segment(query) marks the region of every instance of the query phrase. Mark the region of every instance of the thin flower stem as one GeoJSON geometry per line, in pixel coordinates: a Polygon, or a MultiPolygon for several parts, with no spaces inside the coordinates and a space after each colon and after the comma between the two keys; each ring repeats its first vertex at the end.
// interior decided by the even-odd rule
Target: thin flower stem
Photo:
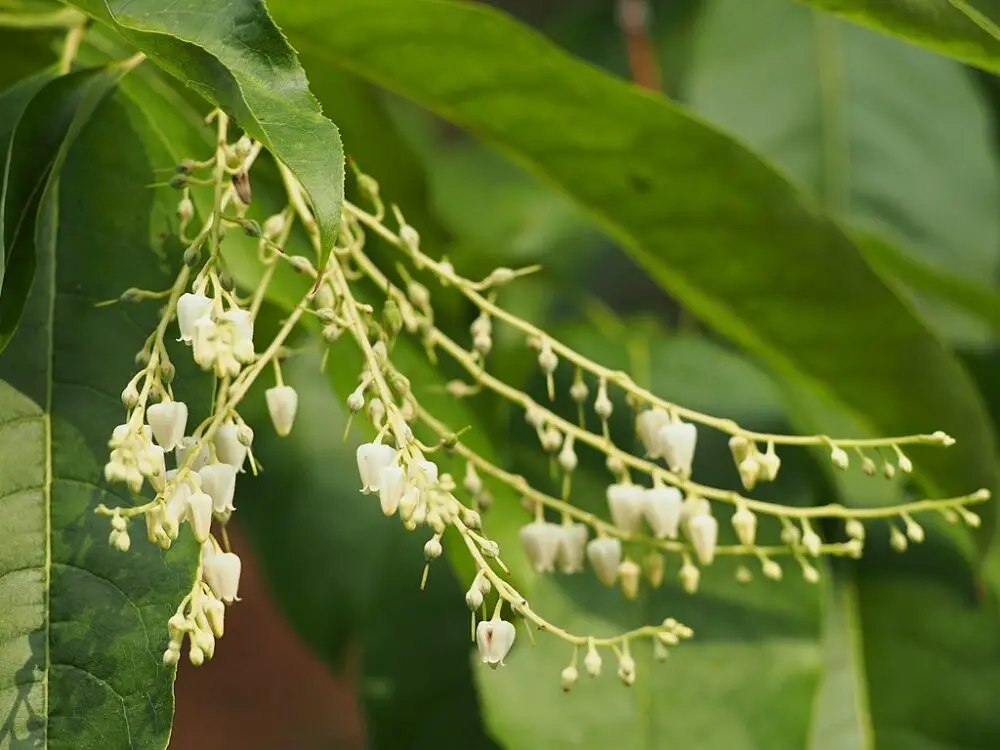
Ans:
{"type": "Polygon", "coordinates": [[[384,226],[370,214],[345,200],[345,210],[394,246],[411,256],[417,266],[430,268],[441,280],[457,287],[465,296],[482,310],[514,327],[529,337],[548,341],[557,355],[595,375],[617,385],[643,402],[662,408],[684,419],[709,426],[731,435],[737,435],[756,442],[772,441],[777,444],[805,446],[820,445],[834,445],[846,448],[913,444],[952,445],[952,439],[943,433],[923,434],[886,438],[842,439],[820,434],[802,436],[762,433],[744,429],[733,420],[718,418],[669,402],[638,386],[627,373],[604,367],[549,336],[545,332],[501,308],[474,289],[475,284],[457,274],[447,266],[434,260],[419,250],[407,247],[396,233],[384,226]]]}

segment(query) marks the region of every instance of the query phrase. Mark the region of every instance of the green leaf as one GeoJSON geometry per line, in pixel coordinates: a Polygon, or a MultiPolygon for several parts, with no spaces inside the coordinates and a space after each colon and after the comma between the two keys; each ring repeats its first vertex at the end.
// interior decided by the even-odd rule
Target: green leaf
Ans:
{"type": "Polygon", "coordinates": [[[9,135],[0,134],[0,146],[5,146],[5,166],[0,194],[0,351],[5,348],[17,327],[33,280],[35,265],[35,218],[75,138],[95,109],[123,75],[131,69],[132,65],[109,65],[51,79],[53,74],[41,73],[27,79],[9,91],[0,102],[0,106],[7,103],[6,121],[10,123],[9,135]]]}
{"type": "Polygon", "coordinates": [[[238,125],[259,140],[299,178],[312,202],[321,233],[325,261],[339,231],[343,186],[344,153],[337,128],[323,116],[294,53],[268,15],[263,4],[254,0],[187,2],[165,8],[159,0],[76,0],[73,5],[116,28],[122,36],[170,73],[237,119],[238,125]]]}
{"type": "MultiPolygon", "coordinates": [[[[137,132],[133,116],[116,97],[103,103],[81,132],[60,173],[58,184],[43,203],[38,232],[38,269],[22,324],[0,362],[0,450],[5,462],[0,478],[0,601],[6,602],[0,617],[0,745],[14,747],[163,749],[170,732],[174,670],[162,667],[162,655],[168,640],[166,621],[194,580],[196,549],[186,535],[166,555],[146,541],[144,529],[133,526],[131,551],[125,555],[108,547],[108,520],[94,515],[98,503],[132,505],[133,499],[102,480],[109,435],[125,414],[118,393],[136,369],[132,358],[156,324],[156,305],[94,307],[96,302],[116,297],[129,285],[160,290],[171,282],[161,236],[167,229],[174,199],[145,187],[156,180],[153,166],[163,155],[137,132]]],[[[178,357],[178,382],[184,383],[188,372],[178,357]]],[[[179,265],[179,252],[173,252],[169,265],[179,265]]]]}
{"type": "MultiPolygon", "coordinates": [[[[702,115],[745,139],[811,191],[831,214],[869,232],[876,232],[932,267],[975,281],[994,278],[1000,268],[1000,188],[989,108],[971,78],[960,64],[784,0],[762,0],[750,6],[737,0],[715,0],[708,5],[699,28],[687,87],[692,106],[702,115]]],[[[955,313],[955,309],[920,296],[917,306],[940,333],[956,344],[981,345],[990,339],[987,327],[955,313]]]]}
{"type": "Polygon", "coordinates": [[[996,486],[992,435],[970,380],[941,344],[875,274],[850,239],[769,165],[737,143],[665,101],[601,73],[569,57],[537,34],[490,9],[471,4],[420,0],[347,0],[318,7],[277,1],[272,9],[292,40],[322,38],[328,63],[345,67],[406,96],[478,134],[575,198],[662,284],[692,312],[784,376],[829,396],[886,435],[944,430],[959,440],[959,449],[920,452],[919,460],[936,495],[966,492],[974,485],[996,486]]]}
{"type": "Polygon", "coordinates": [[[906,0],[800,0],[812,6],[854,22],[904,39],[960,61],[994,72],[1000,72],[1000,26],[996,23],[1000,16],[1000,8],[994,0],[921,0],[917,3],[906,0]]]}

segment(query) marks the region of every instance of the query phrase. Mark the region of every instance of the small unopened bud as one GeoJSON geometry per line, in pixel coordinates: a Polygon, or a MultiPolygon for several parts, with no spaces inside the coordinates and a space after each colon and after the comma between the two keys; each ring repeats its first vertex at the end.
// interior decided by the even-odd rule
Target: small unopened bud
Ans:
{"type": "Polygon", "coordinates": [[[570,665],[562,670],[561,677],[561,685],[563,690],[569,692],[578,680],[579,674],[575,665],[570,665]]]}
{"type": "Polygon", "coordinates": [[[890,544],[895,551],[899,552],[904,552],[908,546],[907,536],[894,525],[890,526],[890,544]]]}
{"type": "Polygon", "coordinates": [[[310,259],[304,256],[288,256],[289,261],[294,269],[298,272],[310,275],[315,274],[315,268],[310,259]]]}
{"type": "Polygon", "coordinates": [[[175,666],[178,662],[180,657],[180,645],[173,642],[170,645],[164,652],[162,660],[165,667],[175,666]]]}
{"type": "Polygon", "coordinates": [[[251,427],[245,423],[240,423],[240,424],[237,430],[237,438],[240,443],[246,447],[250,447],[253,441],[254,433],[251,427]]]}
{"type": "Polygon", "coordinates": [[[682,587],[688,594],[694,594],[697,592],[700,580],[700,571],[689,559],[685,559],[679,574],[682,587]]]}
{"type": "Polygon", "coordinates": [[[599,419],[606,420],[610,417],[613,411],[613,405],[607,393],[607,386],[605,381],[601,380],[599,386],[598,393],[594,405],[594,409],[599,419]]]}
{"type": "Polygon", "coordinates": [[[482,480],[479,476],[475,466],[472,462],[468,462],[463,480],[463,486],[466,491],[473,495],[477,495],[482,490],[483,486],[482,480]]]}
{"type": "Polygon", "coordinates": [[[897,465],[900,471],[906,474],[912,473],[913,469],[912,461],[896,447],[897,457],[897,465]]]}
{"type": "Polygon", "coordinates": [[[804,526],[803,533],[801,538],[802,544],[808,553],[814,557],[819,555],[822,547],[822,540],[814,530],[804,522],[804,526]]]}
{"type": "Polygon", "coordinates": [[[618,670],[618,675],[621,681],[627,686],[631,686],[635,683],[636,677],[636,665],[634,659],[627,650],[620,656],[618,670]]]}
{"type": "Polygon", "coordinates": [[[189,649],[189,657],[190,663],[194,666],[201,666],[205,660],[205,653],[200,647],[192,643],[189,649]]]}
{"type": "Polygon", "coordinates": [[[426,286],[417,281],[411,280],[407,285],[407,295],[412,303],[418,308],[422,310],[429,308],[430,304],[430,293],[426,286]]]}
{"type": "Polygon", "coordinates": [[[194,205],[190,198],[184,197],[178,204],[176,211],[178,218],[182,224],[186,224],[193,218],[194,212],[194,205]]]}
{"type": "Polygon", "coordinates": [[[283,213],[278,213],[270,216],[265,220],[262,229],[262,233],[264,237],[272,241],[277,239],[283,232],[286,226],[286,221],[283,213]]]}
{"type": "Polygon", "coordinates": [[[746,565],[739,565],[735,572],[735,578],[739,583],[744,584],[750,583],[753,578],[752,572],[750,570],[746,565]]]}
{"type": "Polygon", "coordinates": [[[236,172],[232,177],[232,183],[238,198],[243,204],[248,205],[251,203],[252,195],[252,189],[248,173],[245,171],[236,172]]]}
{"type": "Polygon", "coordinates": [[[639,565],[630,559],[625,559],[619,566],[618,571],[618,575],[623,595],[627,600],[633,600],[638,596],[641,573],[641,569],[639,565]]]}
{"type": "Polygon", "coordinates": [[[858,518],[852,518],[847,520],[845,526],[845,530],[848,537],[852,539],[864,540],[866,533],[864,525],[858,518]]]}
{"type": "Polygon", "coordinates": [[[407,224],[401,224],[399,231],[399,237],[406,249],[412,252],[418,252],[420,243],[420,236],[416,229],[407,224]]]}
{"type": "Polygon", "coordinates": [[[887,479],[891,479],[895,477],[896,472],[896,468],[892,463],[886,462],[882,465],[883,474],[887,479]]]}
{"type": "Polygon", "coordinates": [[[137,388],[133,382],[130,382],[122,392],[121,399],[124,406],[128,409],[134,408],[138,403],[140,395],[137,388]]]}
{"type": "Polygon", "coordinates": [[[267,407],[276,432],[281,438],[290,434],[296,415],[298,403],[298,397],[295,389],[287,385],[271,387],[265,393],[267,407]]]}
{"type": "Polygon", "coordinates": [[[198,266],[201,260],[202,251],[200,246],[191,246],[184,251],[183,258],[184,264],[189,268],[194,268],[198,266]]]}
{"type": "Polygon", "coordinates": [[[180,173],[175,173],[168,181],[169,187],[179,190],[187,186],[189,181],[187,175],[180,173]]]}
{"type": "Polygon", "coordinates": [[[664,662],[669,656],[669,652],[666,646],[658,640],[654,640],[653,647],[654,659],[658,662],[664,662]]]}
{"type": "Polygon", "coordinates": [[[740,435],[734,435],[729,440],[728,444],[735,463],[738,466],[750,455],[752,443],[746,438],[740,435]]]}
{"type": "Polygon", "coordinates": [[[395,300],[390,298],[385,303],[383,307],[382,314],[383,323],[387,331],[393,336],[397,334],[402,330],[403,324],[402,314],[398,304],[395,300]]]}
{"type": "Polygon", "coordinates": [[[740,543],[746,546],[754,546],[757,527],[757,519],[755,514],[746,507],[740,507],[733,515],[731,521],[740,543]]]}
{"type": "Polygon", "coordinates": [[[874,476],[877,471],[876,462],[868,456],[864,456],[862,460],[861,466],[863,473],[869,476],[874,476]]]}
{"type": "Polygon", "coordinates": [[[581,378],[574,381],[570,388],[569,393],[573,400],[578,403],[583,403],[587,398],[589,393],[589,389],[585,382],[581,378]]]}
{"type": "Polygon", "coordinates": [[[546,375],[550,375],[555,372],[558,365],[558,358],[552,347],[551,341],[546,339],[542,342],[538,358],[538,362],[539,366],[546,375]]]}
{"type": "Polygon", "coordinates": [[[252,219],[242,218],[239,223],[242,229],[247,236],[254,238],[258,238],[262,236],[262,229],[259,223],[252,219]]]}
{"type": "Polygon", "coordinates": [[[427,560],[433,560],[439,558],[443,552],[443,548],[439,539],[435,536],[430,539],[425,543],[424,550],[424,554],[427,560]]]}
{"type": "Polygon", "coordinates": [[[359,389],[350,394],[347,399],[347,406],[352,413],[358,413],[365,407],[365,400],[363,391],[359,389]]]}
{"type": "Polygon", "coordinates": [[[834,446],[831,450],[830,459],[835,467],[842,470],[846,470],[849,465],[849,458],[847,452],[838,446],[834,446]]]}
{"type": "Polygon", "coordinates": [[[578,459],[573,447],[574,437],[571,435],[567,435],[564,441],[557,460],[560,466],[566,473],[570,473],[574,471],[578,464],[578,459]]]}
{"type": "Polygon", "coordinates": [[[781,465],[781,460],[775,452],[773,444],[771,444],[767,452],[757,456],[757,462],[760,468],[759,477],[760,481],[766,481],[771,482],[776,479],[781,465]]]}
{"type": "Polygon", "coordinates": [[[587,672],[591,677],[596,677],[600,675],[602,666],[602,659],[596,647],[595,643],[591,640],[588,644],[588,648],[587,653],[584,659],[584,665],[587,672]]]}
{"type": "Polygon", "coordinates": [[[766,559],[762,561],[762,572],[765,577],[772,580],[781,580],[783,573],[782,569],[779,563],[772,559],[766,559]]]}
{"type": "Polygon", "coordinates": [[[818,569],[810,564],[803,561],[802,564],[802,571],[804,580],[808,583],[815,584],[819,582],[820,576],[818,569]]]}
{"type": "Polygon", "coordinates": [[[750,456],[741,461],[738,467],[741,482],[745,489],[751,490],[755,487],[761,472],[761,468],[757,458],[753,456],[750,456]]]}
{"type": "Polygon", "coordinates": [[[644,568],[647,579],[653,588],[659,588],[664,580],[665,564],[665,560],[663,555],[655,552],[650,552],[644,559],[644,568]]]}
{"type": "Polygon", "coordinates": [[[506,284],[513,280],[515,278],[515,274],[512,269],[504,267],[498,267],[490,273],[486,281],[488,286],[498,286],[506,284]]]}
{"type": "Polygon", "coordinates": [[[478,610],[483,605],[484,599],[484,595],[479,586],[474,583],[466,593],[465,598],[466,603],[470,610],[474,612],[478,610]]]}
{"type": "Polygon", "coordinates": [[[981,519],[979,515],[974,512],[960,506],[957,510],[966,524],[972,528],[979,528],[981,524],[981,519]]]}

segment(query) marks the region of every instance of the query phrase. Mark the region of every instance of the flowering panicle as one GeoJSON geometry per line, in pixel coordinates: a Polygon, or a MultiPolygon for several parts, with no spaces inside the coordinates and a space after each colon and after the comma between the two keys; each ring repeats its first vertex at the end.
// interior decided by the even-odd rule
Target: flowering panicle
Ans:
{"type": "MultiPolygon", "coordinates": [[[[149,540],[166,549],[187,529],[202,548],[195,583],[168,624],[170,643],[163,662],[176,664],[185,639],[194,665],[210,658],[223,631],[225,608],[237,602],[241,564],[222,531],[237,507],[239,474],[257,469],[252,449],[254,432],[237,411],[242,399],[264,370],[274,368],[275,382],[264,394],[273,430],[282,437],[293,431],[300,397],[280,376],[285,340],[305,314],[316,318],[326,344],[351,339],[364,359],[354,388],[345,399],[352,419],[367,420],[374,436],[356,449],[359,490],[387,516],[424,536],[425,575],[451,539],[472,558],[476,573],[464,597],[474,620],[473,638],[483,664],[498,669],[515,647],[515,618],[572,645],[572,661],[560,673],[561,688],[571,690],[579,678],[578,655],[584,649],[583,670],[596,677],[610,651],[622,683],[632,686],[639,674],[631,643],[651,639],[658,660],[693,632],[671,618],[618,635],[575,634],[544,619],[513,584],[505,560],[520,551],[501,548],[482,526],[497,489],[505,487],[519,495],[530,514],[518,534],[520,549],[534,575],[577,575],[588,569],[598,581],[632,600],[676,571],[681,589],[693,594],[699,590],[703,569],[723,557],[752,561],[766,579],[782,579],[781,555],[794,559],[806,581],[817,581],[823,556],[858,556],[864,551],[866,521],[890,520],[891,546],[901,551],[925,538],[915,515],[932,511],[974,526],[979,518],[966,506],[987,499],[986,491],[944,500],[921,500],[894,507],[854,509],[839,505],[791,508],[699,482],[698,444],[705,430],[724,432],[744,494],[778,478],[785,448],[805,445],[823,450],[834,468],[850,471],[853,454],[865,474],[876,474],[875,454],[887,476],[914,471],[902,447],[914,444],[947,446],[953,441],[942,433],[879,439],[836,439],[823,435],[774,435],[746,430],[731,420],[686,409],[637,386],[627,375],[594,362],[503,308],[498,301],[504,286],[535,269],[496,269],[477,282],[459,275],[448,259],[435,260],[422,249],[420,236],[395,205],[387,212],[373,178],[358,172],[358,183],[373,205],[372,213],[345,201],[341,234],[324,268],[283,248],[297,222],[311,239],[316,258],[325,257],[315,222],[299,182],[280,164],[289,206],[260,224],[245,216],[251,196],[250,171],[261,147],[245,137],[229,145],[226,115],[215,113],[220,144],[214,157],[195,166],[211,172],[216,195],[199,232],[188,237],[197,210],[187,185],[178,207],[185,260],[156,329],[140,355],[141,368],[121,393],[127,419],[111,433],[105,477],[138,493],[148,484],[153,498],[132,508],[98,508],[111,519],[110,545],[129,550],[129,519],[143,514],[149,540]],[[444,355],[465,373],[444,387],[451,398],[472,398],[487,391],[522,410],[550,464],[558,485],[550,494],[471,449],[457,430],[428,411],[392,355],[395,339],[414,337],[434,364],[444,355]],[[267,347],[255,339],[254,323],[277,264],[285,262],[313,283],[267,347]],[[216,386],[211,413],[200,423],[174,393],[174,368],[164,343],[175,337],[216,386]],[[221,261],[220,244],[233,227],[257,239],[263,280],[247,299],[236,296],[221,261]],[[491,373],[489,365],[500,345],[514,340],[531,349],[551,403],[543,404],[491,373]],[[432,288],[415,278],[418,272],[464,296],[478,310],[460,342],[435,325],[432,288]],[[588,449],[600,452],[609,475],[604,495],[606,513],[592,514],[575,501],[585,484],[575,479],[588,449]],[[365,252],[366,235],[374,233],[399,250],[398,285],[365,252]],[[572,367],[571,397],[576,415],[566,416],[554,405],[559,373],[572,367]],[[635,434],[613,435],[610,418],[630,408],[635,434]],[[358,301],[354,282],[363,277],[382,293],[378,300],[358,301]],[[823,538],[821,519],[843,520],[846,539],[823,538]],[[782,531],[770,540],[770,527],[757,523],[762,516],[776,518],[782,531]],[[591,410],[600,428],[587,427],[591,410]]],[[[755,573],[744,563],[735,567],[737,580],[749,584],[755,573]]]]}

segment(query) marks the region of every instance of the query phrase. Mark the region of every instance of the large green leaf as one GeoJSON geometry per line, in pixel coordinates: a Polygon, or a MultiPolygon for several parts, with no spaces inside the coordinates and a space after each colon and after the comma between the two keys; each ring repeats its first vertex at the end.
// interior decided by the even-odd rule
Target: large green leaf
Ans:
{"type": "Polygon", "coordinates": [[[272,8],[291,38],[322,38],[328,63],[344,66],[411,98],[482,136],[577,199],[646,269],[696,315],[766,362],[779,375],[805,383],[867,419],[882,435],[945,429],[961,442],[958,450],[921,452],[919,457],[935,492],[967,491],[970,485],[995,486],[992,437],[973,387],[954,359],[875,274],[849,239],[778,173],[745,148],[668,103],[575,61],[532,31],[491,10],[470,4],[421,0],[348,0],[319,7],[278,0],[272,8]]]}
{"type": "MultiPolygon", "coordinates": [[[[888,238],[931,265],[976,280],[995,278],[1000,264],[1000,186],[987,104],[962,66],[906,44],[784,0],[761,0],[751,6],[738,0],[710,1],[698,31],[688,85],[690,103],[700,114],[747,140],[814,193],[831,214],[888,238]]],[[[954,308],[922,299],[920,308],[939,331],[958,344],[982,344],[990,334],[986,327],[954,314],[954,308]]]]}
{"type": "Polygon", "coordinates": [[[849,0],[801,0],[812,6],[886,33],[895,35],[939,53],[993,72],[1000,72],[1000,8],[995,0],[849,0]]]}
{"type": "MultiPolygon", "coordinates": [[[[136,122],[115,98],[104,102],[81,132],[60,173],[58,187],[44,200],[38,232],[38,270],[21,326],[0,362],[0,450],[2,454],[0,534],[0,665],[0,745],[6,747],[162,749],[168,741],[173,707],[173,670],[164,668],[161,659],[168,639],[166,621],[193,581],[196,551],[186,534],[167,555],[146,541],[144,529],[132,528],[132,549],[125,555],[107,546],[108,522],[93,513],[99,503],[130,505],[133,501],[118,485],[108,486],[103,479],[109,433],[124,417],[118,393],[135,369],[133,357],[156,324],[156,305],[95,307],[97,301],[116,297],[129,285],[158,290],[169,284],[167,256],[176,270],[180,253],[167,253],[163,241],[175,198],[145,187],[156,180],[152,165],[165,157],[135,131],[136,122]]],[[[183,389],[189,370],[178,356],[178,384],[183,389]]]]}
{"type": "Polygon", "coordinates": [[[237,119],[238,124],[261,142],[296,174],[312,201],[321,232],[324,255],[329,253],[339,228],[343,186],[344,154],[337,128],[323,116],[294,53],[271,20],[262,3],[255,0],[222,1],[187,0],[166,7],[158,0],[76,0],[73,5],[116,28],[124,38],[151,57],[155,62],[211,102],[217,104],[237,119]]]}
{"type": "Polygon", "coordinates": [[[45,195],[57,176],[59,168],[81,127],[85,124],[95,108],[123,74],[132,67],[118,64],[79,72],[52,80],[54,72],[42,72],[25,79],[5,93],[0,101],[0,145],[4,152],[4,169],[0,186],[0,341],[1,353],[16,329],[32,283],[35,265],[35,219],[45,195]]]}

